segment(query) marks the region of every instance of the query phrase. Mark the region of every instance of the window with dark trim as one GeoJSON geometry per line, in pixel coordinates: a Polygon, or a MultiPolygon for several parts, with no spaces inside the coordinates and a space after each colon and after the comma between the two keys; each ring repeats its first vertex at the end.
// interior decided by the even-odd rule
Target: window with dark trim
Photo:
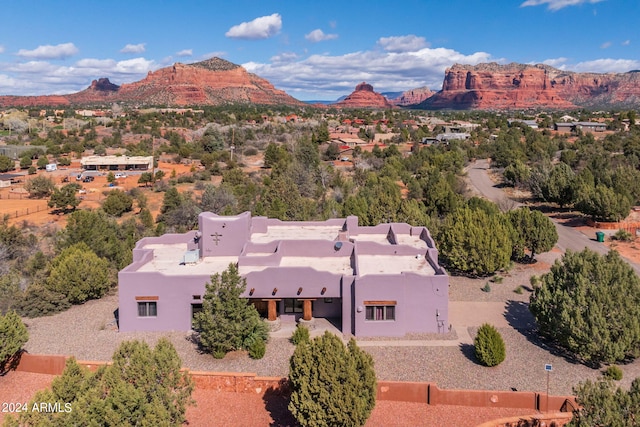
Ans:
{"type": "Polygon", "coordinates": [[[369,321],[395,321],[395,305],[371,305],[369,306],[365,306],[365,319],[369,321]]]}
{"type": "Polygon", "coordinates": [[[138,317],[157,317],[157,302],[153,301],[138,301],[138,317]]]}
{"type": "Polygon", "coordinates": [[[287,298],[285,299],[284,300],[284,312],[287,313],[302,313],[303,311],[303,301],[301,300],[291,298],[287,298]]]}

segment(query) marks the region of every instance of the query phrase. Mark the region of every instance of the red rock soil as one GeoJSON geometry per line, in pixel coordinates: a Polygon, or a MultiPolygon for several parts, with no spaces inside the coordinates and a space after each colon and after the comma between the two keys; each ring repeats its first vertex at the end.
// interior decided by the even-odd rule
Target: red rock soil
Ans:
{"type": "MultiPolygon", "coordinates": [[[[286,409],[288,403],[286,398],[278,394],[267,394],[263,395],[244,393],[218,392],[211,390],[196,390],[193,394],[197,406],[188,408],[187,415],[188,425],[194,427],[274,426],[294,426],[295,422],[286,409]]],[[[430,406],[425,404],[402,402],[378,401],[366,425],[367,427],[388,426],[403,426],[472,427],[487,421],[504,417],[524,415],[522,410],[466,407],[460,406],[430,406]]],[[[27,403],[37,391],[48,387],[55,376],[49,375],[13,371],[0,378],[0,402],[27,403]]],[[[0,423],[9,414],[0,411],[0,423]]]]}

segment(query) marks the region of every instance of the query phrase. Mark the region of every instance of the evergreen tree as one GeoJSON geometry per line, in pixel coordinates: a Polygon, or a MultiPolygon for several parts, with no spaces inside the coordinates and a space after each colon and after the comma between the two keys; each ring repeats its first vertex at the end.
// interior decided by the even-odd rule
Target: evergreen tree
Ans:
{"type": "Polygon", "coordinates": [[[15,311],[9,311],[4,316],[0,314],[0,373],[4,373],[7,367],[6,365],[13,356],[18,353],[24,344],[28,341],[29,335],[26,327],[15,311]]]}
{"type": "Polygon", "coordinates": [[[301,341],[297,346],[290,360],[290,368],[289,379],[292,391],[289,405],[289,409],[301,426],[323,426],[332,427],[364,425],[375,405],[376,387],[376,380],[372,357],[358,347],[352,338],[346,347],[340,339],[327,331],[325,334],[310,341],[301,341]]]}
{"type": "Polygon", "coordinates": [[[47,289],[58,292],[66,296],[70,303],[78,304],[90,299],[100,298],[106,293],[110,286],[110,273],[108,261],[98,257],[85,243],[81,242],[62,251],[51,263],[51,270],[46,282],[47,289]]]}
{"type": "Polygon", "coordinates": [[[29,197],[34,198],[44,198],[48,197],[53,193],[55,189],[55,185],[51,179],[47,177],[43,176],[39,176],[31,179],[27,180],[25,184],[25,188],[29,193],[29,197]]]}
{"type": "Polygon", "coordinates": [[[75,210],[78,205],[80,204],[80,200],[76,197],[76,193],[78,189],[78,185],[74,183],[72,184],[68,184],[59,189],[54,190],[53,194],[48,202],[48,206],[62,210],[63,212],[67,212],[70,206],[70,210],[75,210]]]}
{"type": "Polygon", "coordinates": [[[635,378],[628,391],[621,388],[615,388],[613,381],[609,379],[600,379],[594,382],[588,380],[573,388],[580,408],[574,411],[572,421],[566,426],[573,427],[614,426],[621,427],[636,427],[640,418],[640,378],[635,378]]]}
{"type": "Polygon", "coordinates": [[[226,271],[212,275],[210,283],[206,285],[202,312],[196,314],[194,322],[195,329],[199,331],[199,342],[202,348],[217,358],[223,358],[226,353],[234,350],[249,349],[255,341],[267,342],[268,334],[267,326],[262,320],[254,305],[250,304],[246,298],[240,298],[246,287],[246,279],[240,278],[237,265],[231,263],[226,271]]]}
{"type": "Polygon", "coordinates": [[[109,215],[120,217],[126,212],[132,211],[133,205],[133,198],[129,195],[119,190],[113,190],[108,193],[107,197],[103,203],[102,208],[105,212],[109,215]]]}
{"type": "Polygon", "coordinates": [[[530,261],[534,260],[535,254],[550,251],[558,240],[558,235],[555,226],[551,220],[539,211],[532,211],[525,207],[509,211],[506,215],[512,225],[513,232],[513,256],[517,259],[523,258],[524,253],[524,249],[527,248],[531,251],[530,261]]]}
{"type": "Polygon", "coordinates": [[[550,272],[542,276],[539,285],[534,288],[530,303],[530,309],[536,320],[540,334],[555,342],[586,362],[597,364],[602,362],[612,363],[630,358],[637,357],[640,351],[640,279],[633,270],[620,256],[616,251],[611,251],[606,255],[602,256],[585,248],[582,252],[567,251],[561,261],[556,261],[550,272]]]}
{"type": "Polygon", "coordinates": [[[446,263],[453,269],[461,272],[479,275],[487,275],[508,267],[512,253],[511,226],[502,214],[487,214],[483,209],[472,209],[465,207],[456,210],[450,215],[446,217],[437,238],[440,250],[446,263]]]}
{"type": "Polygon", "coordinates": [[[477,359],[483,364],[489,367],[496,366],[503,362],[506,357],[506,351],[505,344],[500,334],[495,327],[486,323],[480,327],[474,340],[474,349],[477,359]]]}
{"type": "Polygon", "coordinates": [[[54,380],[50,389],[37,392],[32,401],[28,405],[28,409],[39,402],[62,402],[61,411],[28,411],[21,413],[18,419],[9,419],[7,425],[12,426],[22,425],[39,426],[123,426],[127,425],[148,426],[181,426],[185,421],[186,407],[196,403],[190,398],[194,388],[194,383],[188,373],[180,371],[181,361],[173,345],[163,337],[152,350],[146,343],[138,341],[123,342],[116,351],[111,365],[103,366],[94,373],[78,365],[74,358],[68,360],[63,374],[54,380]]]}
{"type": "Polygon", "coordinates": [[[628,197],[623,194],[616,193],[616,191],[602,184],[599,184],[594,187],[583,185],[579,191],[576,207],[579,211],[594,218],[592,219],[603,221],[619,221],[628,216],[631,209],[631,202],[628,197]]]}

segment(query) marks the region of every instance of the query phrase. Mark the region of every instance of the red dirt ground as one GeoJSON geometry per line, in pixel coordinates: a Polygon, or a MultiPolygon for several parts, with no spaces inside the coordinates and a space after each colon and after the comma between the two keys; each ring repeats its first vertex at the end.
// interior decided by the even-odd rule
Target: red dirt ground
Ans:
{"type": "MultiPolygon", "coordinates": [[[[276,393],[267,393],[263,395],[244,393],[219,392],[211,390],[197,390],[192,394],[198,405],[187,410],[187,418],[189,427],[282,426],[294,426],[295,422],[287,410],[287,399],[276,393]]],[[[504,408],[483,408],[456,406],[432,406],[418,403],[378,401],[366,425],[367,427],[388,426],[406,427],[411,426],[472,427],[487,421],[504,417],[523,415],[523,410],[504,408]]],[[[27,403],[36,392],[49,386],[55,376],[13,371],[0,378],[0,402],[27,403]]],[[[0,424],[8,413],[0,412],[0,424]]]]}

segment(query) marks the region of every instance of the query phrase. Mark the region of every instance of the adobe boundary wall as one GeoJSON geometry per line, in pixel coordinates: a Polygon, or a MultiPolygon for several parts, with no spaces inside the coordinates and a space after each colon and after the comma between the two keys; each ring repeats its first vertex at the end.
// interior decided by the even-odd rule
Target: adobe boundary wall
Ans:
{"type": "MultiPolygon", "coordinates": [[[[456,405],[474,407],[515,408],[535,412],[555,412],[570,413],[577,404],[574,396],[548,396],[544,393],[483,390],[468,390],[440,389],[435,383],[419,382],[377,381],[377,400],[422,403],[433,405],[456,405]]],[[[198,389],[232,392],[262,394],[268,391],[286,394],[289,390],[287,378],[275,377],[260,377],[253,373],[238,373],[189,371],[198,389]]],[[[39,355],[26,353],[21,354],[16,371],[56,375],[62,374],[68,357],[61,355],[39,355]]],[[[92,370],[109,363],[101,361],[77,361],[80,365],[92,370]]],[[[514,426],[518,424],[504,424],[504,426],[514,426]]]]}
{"type": "Polygon", "coordinates": [[[601,222],[595,221],[591,218],[587,218],[586,223],[588,226],[600,229],[612,230],[616,230],[621,229],[628,231],[635,235],[635,233],[640,227],[640,222],[630,222],[626,221],[616,222],[601,222]]]}

